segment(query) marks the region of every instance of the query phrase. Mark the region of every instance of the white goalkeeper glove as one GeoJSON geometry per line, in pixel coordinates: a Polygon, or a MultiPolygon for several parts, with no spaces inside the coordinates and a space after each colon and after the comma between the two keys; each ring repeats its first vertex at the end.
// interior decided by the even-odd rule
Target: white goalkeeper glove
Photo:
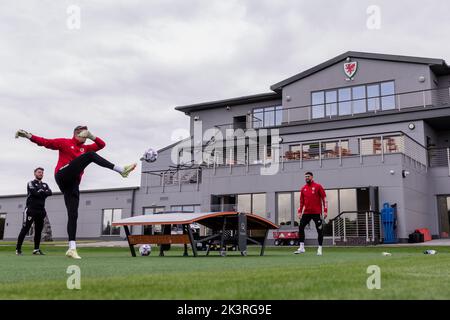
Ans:
{"type": "Polygon", "coordinates": [[[20,129],[15,133],[15,138],[18,139],[16,138],[23,137],[29,139],[32,137],[32,134],[27,132],[27,131],[20,129]]]}
{"type": "Polygon", "coordinates": [[[86,138],[91,140],[95,140],[96,139],[96,135],[95,137],[89,130],[85,130],[81,131],[78,135],[78,137],[82,138],[86,138]]]}

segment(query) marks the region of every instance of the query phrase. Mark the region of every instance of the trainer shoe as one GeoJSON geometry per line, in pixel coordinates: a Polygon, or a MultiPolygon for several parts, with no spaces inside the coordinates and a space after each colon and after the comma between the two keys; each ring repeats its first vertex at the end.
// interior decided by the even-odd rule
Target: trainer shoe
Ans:
{"type": "Polygon", "coordinates": [[[305,249],[303,248],[298,248],[294,253],[294,254],[298,254],[305,253],[305,249]]]}
{"type": "Polygon", "coordinates": [[[121,176],[125,178],[128,177],[129,174],[136,168],[137,164],[138,163],[135,163],[124,167],[124,169],[122,173],[121,172],[121,176]]]}
{"type": "Polygon", "coordinates": [[[77,259],[81,259],[81,257],[77,254],[77,250],[75,249],[70,249],[66,252],[66,256],[70,258],[77,259]]]}
{"type": "Polygon", "coordinates": [[[322,247],[318,247],[317,254],[318,256],[322,256],[322,247]]]}
{"type": "Polygon", "coordinates": [[[35,255],[46,255],[39,249],[34,249],[32,254],[35,255]]]}
{"type": "Polygon", "coordinates": [[[16,255],[21,256],[23,255],[21,250],[16,250],[16,255]]]}

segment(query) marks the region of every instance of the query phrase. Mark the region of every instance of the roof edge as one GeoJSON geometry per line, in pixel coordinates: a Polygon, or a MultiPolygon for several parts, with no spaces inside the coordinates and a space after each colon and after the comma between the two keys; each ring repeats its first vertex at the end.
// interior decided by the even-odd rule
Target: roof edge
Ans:
{"type": "Polygon", "coordinates": [[[270,86],[270,89],[276,92],[280,92],[283,87],[289,84],[302,79],[306,77],[322,70],[349,57],[356,58],[378,60],[412,63],[420,64],[437,65],[446,65],[445,60],[441,59],[398,55],[375,53],[352,51],[348,51],[335,57],[315,66],[297,74],[270,86]]]}
{"type": "Polygon", "coordinates": [[[267,92],[263,93],[232,98],[199,103],[195,104],[180,106],[176,106],[175,109],[176,110],[184,112],[188,112],[207,109],[237,105],[242,104],[259,102],[274,99],[281,98],[281,94],[277,92],[267,92]]]}

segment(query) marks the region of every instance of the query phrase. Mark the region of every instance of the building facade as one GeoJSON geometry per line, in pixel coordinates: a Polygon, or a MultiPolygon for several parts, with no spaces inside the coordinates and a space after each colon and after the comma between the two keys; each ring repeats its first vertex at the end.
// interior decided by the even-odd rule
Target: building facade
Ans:
{"type": "MultiPolygon", "coordinates": [[[[326,188],[329,206],[329,219],[325,231],[326,237],[368,237],[381,236],[378,213],[386,203],[396,209],[396,233],[403,242],[417,228],[428,228],[434,237],[448,237],[450,201],[450,69],[444,60],[370,53],[347,52],[271,86],[271,92],[223,100],[176,107],[190,117],[191,137],[159,150],[158,160],[152,163],[143,162],[140,188],[90,191],[82,193],[79,230],[80,238],[123,237],[120,230],[112,230],[108,224],[114,219],[169,210],[182,211],[206,211],[237,210],[259,214],[287,229],[295,228],[298,222],[299,189],[304,183],[304,172],[312,171],[316,180],[326,188]]],[[[20,227],[25,196],[1,196],[0,201],[0,217],[5,221],[4,238],[16,238],[20,227]]],[[[49,215],[55,237],[65,238],[66,215],[56,212],[64,209],[61,195],[48,199],[49,215]]],[[[133,233],[156,232],[134,227],[133,233]]],[[[307,229],[307,238],[315,238],[315,230],[307,229]]]]}

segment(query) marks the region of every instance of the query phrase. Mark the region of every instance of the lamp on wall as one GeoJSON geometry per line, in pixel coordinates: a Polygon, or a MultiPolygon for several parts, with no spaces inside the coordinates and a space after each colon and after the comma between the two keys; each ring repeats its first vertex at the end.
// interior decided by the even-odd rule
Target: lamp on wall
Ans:
{"type": "Polygon", "coordinates": [[[406,176],[410,174],[410,172],[406,170],[402,170],[402,177],[405,178],[406,178],[406,176]]]}

